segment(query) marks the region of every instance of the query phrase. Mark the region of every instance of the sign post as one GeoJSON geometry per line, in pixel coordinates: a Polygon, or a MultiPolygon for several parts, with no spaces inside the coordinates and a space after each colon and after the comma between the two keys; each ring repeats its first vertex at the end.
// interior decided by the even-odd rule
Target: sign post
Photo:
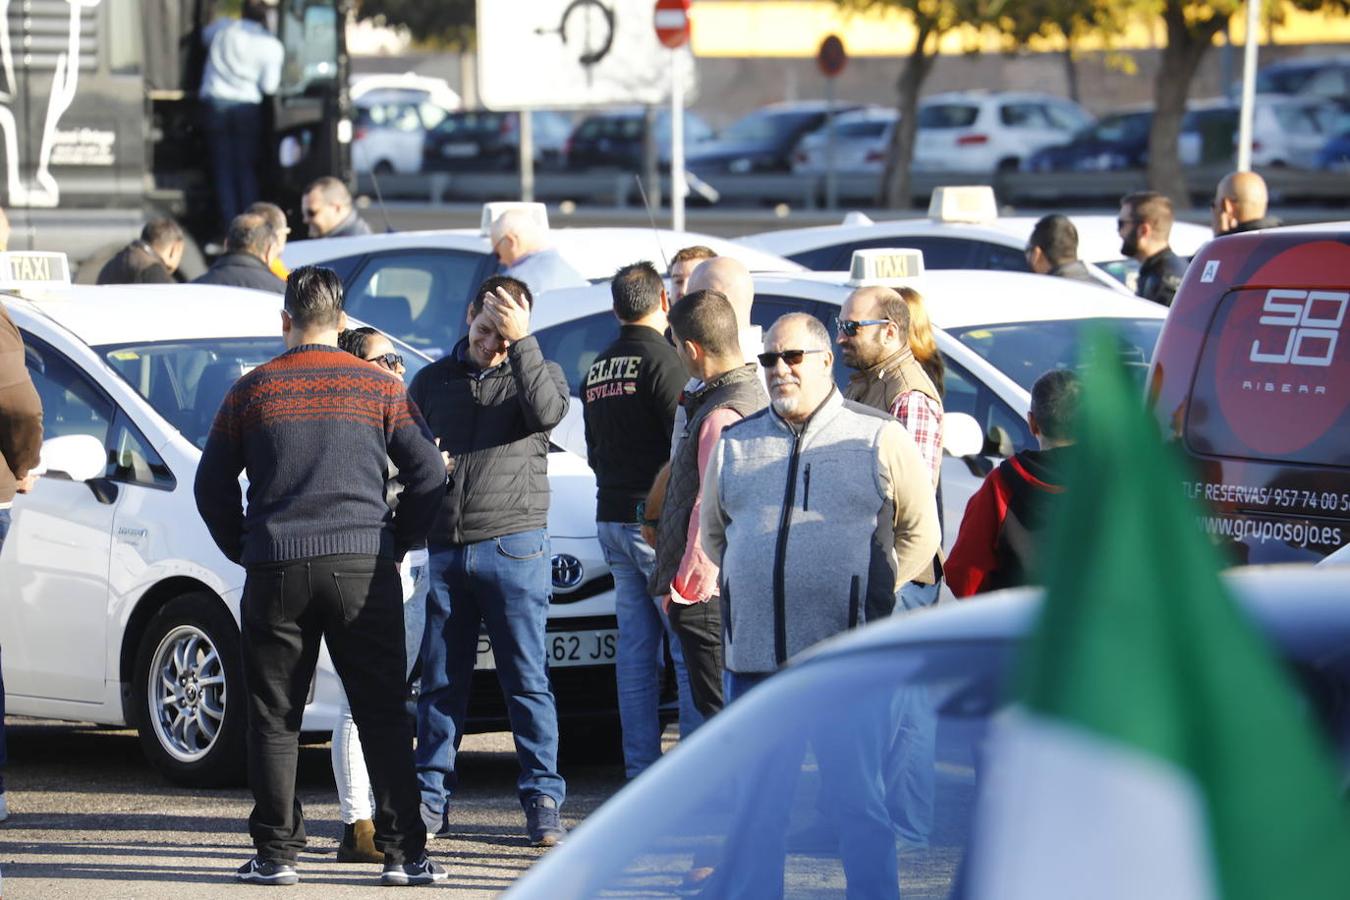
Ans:
{"type": "Polygon", "coordinates": [[[843,42],[839,36],[832,34],[823,39],[818,51],[817,58],[818,68],[826,79],[825,92],[827,107],[826,134],[826,208],[834,210],[838,205],[838,192],[835,159],[834,103],[835,97],[834,80],[843,70],[847,62],[847,55],[843,42]]]}
{"type": "Polygon", "coordinates": [[[657,36],[661,43],[670,49],[671,101],[671,171],[670,184],[672,229],[681,233],[685,228],[684,202],[687,190],[685,175],[683,114],[684,100],[684,86],[679,69],[680,55],[675,51],[688,42],[690,34],[688,15],[690,0],[656,0],[654,12],[654,24],[657,36]]]}

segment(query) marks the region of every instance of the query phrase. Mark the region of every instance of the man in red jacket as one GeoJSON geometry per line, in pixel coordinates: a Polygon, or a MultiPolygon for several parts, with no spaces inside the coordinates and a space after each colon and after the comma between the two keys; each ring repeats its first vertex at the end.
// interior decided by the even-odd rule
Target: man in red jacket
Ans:
{"type": "Polygon", "coordinates": [[[1078,377],[1071,370],[1055,369],[1041,376],[1033,385],[1028,423],[1039,444],[1039,450],[1023,450],[999,464],[969,501],[955,543],[946,561],[945,572],[950,589],[959,597],[1025,584],[1036,576],[1036,549],[1065,489],[1062,482],[1067,455],[1074,442],[1072,430],[1082,392],[1078,377]]]}

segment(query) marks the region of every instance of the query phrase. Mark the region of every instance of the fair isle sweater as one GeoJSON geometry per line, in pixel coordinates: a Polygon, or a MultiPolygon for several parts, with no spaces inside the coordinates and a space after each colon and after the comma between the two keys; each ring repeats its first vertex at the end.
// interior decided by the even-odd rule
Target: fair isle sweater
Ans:
{"type": "Polygon", "coordinates": [[[304,345],[292,349],[240,378],[227,394],[215,418],[197,472],[194,488],[198,511],[225,557],[244,566],[341,554],[361,554],[397,559],[426,536],[445,490],[445,466],[420,413],[408,398],[399,378],[331,345],[304,345]],[[395,513],[386,501],[385,486],[389,461],[395,465],[404,488],[395,513]],[[242,494],[238,478],[243,471],[248,477],[247,511],[241,508],[242,494]]]}

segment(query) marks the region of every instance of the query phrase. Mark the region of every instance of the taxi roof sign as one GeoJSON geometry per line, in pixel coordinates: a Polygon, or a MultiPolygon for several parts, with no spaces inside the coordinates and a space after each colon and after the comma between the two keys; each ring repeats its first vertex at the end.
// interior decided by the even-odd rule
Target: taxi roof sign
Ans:
{"type": "Polygon", "coordinates": [[[876,286],[900,286],[924,273],[923,251],[909,248],[873,248],[853,251],[848,287],[876,286]]]}
{"type": "Polygon", "coordinates": [[[931,197],[928,215],[931,220],[947,222],[982,223],[998,219],[998,207],[993,188],[987,185],[966,186],[943,186],[935,189],[931,197]]]}
{"type": "Polygon", "coordinates": [[[515,201],[497,201],[483,204],[480,225],[480,231],[483,236],[490,236],[492,223],[504,213],[510,210],[522,210],[529,213],[545,231],[549,228],[547,209],[544,203],[515,201]]]}
{"type": "Polygon", "coordinates": [[[0,252],[0,289],[15,290],[37,286],[65,286],[71,283],[69,264],[66,254],[58,252],[30,251],[0,252]]]}

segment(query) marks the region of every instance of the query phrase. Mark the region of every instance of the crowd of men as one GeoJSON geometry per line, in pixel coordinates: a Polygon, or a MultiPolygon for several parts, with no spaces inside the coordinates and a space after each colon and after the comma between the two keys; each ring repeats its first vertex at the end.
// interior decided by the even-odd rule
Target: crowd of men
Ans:
{"type": "MultiPolygon", "coordinates": [[[[322,638],[345,688],[332,755],[346,829],[338,858],[382,863],[384,884],[431,884],[448,875],[426,852],[427,837],[448,835],[480,629],[490,637],[519,763],[518,795],[530,844],[548,847],[565,838],[557,708],[548,677],[545,634],[550,592],[548,435],[569,410],[570,386],[530,332],[535,287],[585,284],[526,213],[508,211],[492,224],[491,241],[504,273],[483,281],[466,310],[466,337],[403,387],[403,360],[379,331],[347,328],[342,283],[332,270],[307,265],[287,274],[279,261],[288,231],[280,208],[256,202],[230,220],[223,253],[197,282],[275,291],[283,296],[284,354],[241,377],[221,402],[194,482],[198,509],[220,551],[247,570],[241,613],[254,857],[237,871],[239,881],[293,884],[306,827],[294,786],[300,723],[322,638]],[[405,713],[408,677],[421,658],[415,729],[405,713]]],[[[940,543],[943,369],[920,294],[908,288],[860,286],[844,302],[831,332],[811,314],[786,314],[764,331],[753,325],[754,283],[743,264],[696,245],[676,253],[665,276],[647,261],[621,267],[609,283],[620,334],[593,361],[581,387],[588,458],[597,480],[597,535],[614,578],[618,632],[616,674],[626,774],[635,778],[661,755],[660,696],[666,645],[676,669],[683,737],[819,641],[877,619],[931,606],[944,580],[959,597],[1034,579],[1037,539],[1057,505],[1080,392],[1073,372],[1047,372],[1034,384],[1028,423],[1040,446],[1004,460],[971,500],[949,558],[940,543]],[[835,351],[854,372],[842,393],[832,378],[835,351]]],[[[30,489],[42,424],[15,327],[0,313],[0,542],[14,495],[30,489]]],[[[907,786],[884,800],[890,827],[919,844],[932,828],[932,763],[937,717],[919,703],[895,714],[908,749],[881,781],[907,786]]],[[[1125,253],[1141,261],[1139,294],[1169,304],[1186,264],[1167,247],[1173,208],[1161,195],[1141,193],[1124,198],[1118,224],[1125,253]]],[[[99,283],[172,283],[186,243],[175,222],[156,220],[101,269],[99,283]]],[[[1026,249],[1029,266],[1041,274],[1087,280],[1070,220],[1049,215],[1037,224],[1026,249]]],[[[342,182],[325,177],[305,191],[302,210],[311,238],[368,232],[342,182]]],[[[1215,234],[1266,227],[1264,183],[1244,172],[1221,182],[1212,208],[1215,234]]],[[[685,881],[695,887],[714,873],[698,856],[685,881]]]]}

